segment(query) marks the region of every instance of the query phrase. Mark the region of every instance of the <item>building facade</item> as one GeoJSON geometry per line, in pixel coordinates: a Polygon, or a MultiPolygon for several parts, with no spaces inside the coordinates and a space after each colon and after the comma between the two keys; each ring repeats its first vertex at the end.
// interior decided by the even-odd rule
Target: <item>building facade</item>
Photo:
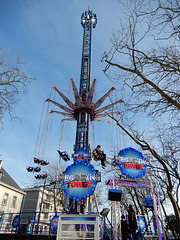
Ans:
{"type": "Polygon", "coordinates": [[[19,213],[21,208],[22,200],[25,193],[19,186],[11,177],[5,170],[2,166],[3,161],[1,159],[0,162],[0,215],[7,213],[12,215],[14,213],[19,213]]]}
{"type": "Polygon", "coordinates": [[[41,187],[42,188],[28,188],[24,189],[25,194],[22,205],[21,210],[21,211],[23,218],[23,222],[27,224],[28,222],[28,227],[30,227],[32,220],[34,227],[34,231],[42,232],[46,233],[45,232],[49,233],[50,229],[50,222],[54,215],[58,213],[63,211],[63,206],[61,203],[60,199],[54,195],[53,191],[45,190],[41,187]]]}

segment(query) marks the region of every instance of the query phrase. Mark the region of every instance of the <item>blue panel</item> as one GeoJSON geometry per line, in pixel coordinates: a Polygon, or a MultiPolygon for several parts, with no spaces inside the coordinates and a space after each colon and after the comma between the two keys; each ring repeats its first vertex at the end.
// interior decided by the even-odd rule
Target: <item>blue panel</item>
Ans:
{"type": "Polygon", "coordinates": [[[55,216],[51,219],[50,224],[51,225],[53,229],[57,229],[58,225],[59,216],[55,215],[53,215],[55,216]]]}
{"type": "Polygon", "coordinates": [[[141,152],[140,152],[137,150],[130,147],[125,149],[120,150],[119,155],[119,156],[124,157],[128,157],[126,158],[130,157],[131,158],[144,159],[144,157],[141,152]]]}
{"type": "Polygon", "coordinates": [[[96,217],[61,217],[61,220],[68,221],[96,221],[96,217]]]}
{"type": "Polygon", "coordinates": [[[145,198],[145,207],[153,207],[153,199],[151,198],[145,198]]]}
{"type": "Polygon", "coordinates": [[[73,156],[74,162],[80,161],[84,161],[87,162],[88,158],[88,152],[86,150],[82,149],[77,149],[79,150],[75,150],[74,157],[73,156]]]}
{"type": "Polygon", "coordinates": [[[121,193],[122,191],[121,190],[109,189],[110,192],[117,193],[121,193]]]}
{"type": "Polygon", "coordinates": [[[13,228],[17,228],[20,224],[21,219],[20,216],[21,215],[16,215],[13,220],[12,223],[13,228]]]}
{"type": "Polygon", "coordinates": [[[122,174],[123,174],[133,179],[136,179],[144,176],[146,173],[147,166],[145,165],[145,161],[143,161],[140,164],[135,162],[134,159],[140,159],[145,160],[144,157],[141,152],[130,147],[125,149],[120,150],[119,155],[120,157],[124,158],[129,159],[129,163],[125,161],[126,162],[120,161],[118,164],[121,170],[122,174]]]}
{"type": "Polygon", "coordinates": [[[146,225],[145,224],[145,220],[141,217],[140,216],[137,220],[137,223],[140,230],[143,231],[145,229],[146,225]]]}
{"type": "MultiPolygon", "coordinates": [[[[86,180],[83,182],[79,182],[75,180],[68,181],[68,179],[66,182],[62,183],[62,187],[64,191],[65,196],[67,196],[77,201],[83,200],[93,194],[96,187],[97,183],[96,181],[89,179],[91,180],[86,180]]],[[[93,166],[93,165],[90,164],[82,161],[77,161],[73,164],[68,166],[63,174],[72,176],[72,178],[76,175],[82,175],[86,176],[87,175],[91,176],[92,174],[94,177],[95,173],[95,170],[93,166]]]]}
{"type": "Polygon", "coordinates": [[[130,177],[130,178],[135,179],[142,177],[146,174],[146,170],[147,166],[143,164],[141,164],[143,167],[143,169],[139,169],[125,168],[123,163],[118,163],[119,166],[123,174],[130,177]]]}

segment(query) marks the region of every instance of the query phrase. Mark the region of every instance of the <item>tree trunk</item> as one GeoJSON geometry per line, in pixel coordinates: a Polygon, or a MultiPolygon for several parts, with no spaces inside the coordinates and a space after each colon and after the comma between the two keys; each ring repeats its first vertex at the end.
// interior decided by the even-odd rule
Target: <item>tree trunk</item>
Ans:
{"type": "Polygon", "coordinates": [[[138,196],[136,189],[134,188],[135,195],[137,200],[137,202],[141,211],[141,215],[145,215],[144,212],[143,208],[138,196]]]}
{"type": "Polygon", "coordinates": [[[178,205],[176,202],[176,201],[172,193],[172,192],[169,191],[167,192],[172,204],[174,209],[174,213],[176,217],[178,229],[178,233],[180,233],[180,213],[178,205]]]}
{"type": "MultiPolygon", "coordinates": [[[[166,211],[162,202],[160,202],[162,208],[166,219],[168,224],[169,224],[168,216],[167,215],[166,211]]],[[[174,238],[175,240],[179,240],[176,238],[176,235],[174,231],[175,230],[171,230],[174,238]]],[[[166,237],[168,240],[168,237],[166,233],[166,228],[165,230],[166,237]]]]}

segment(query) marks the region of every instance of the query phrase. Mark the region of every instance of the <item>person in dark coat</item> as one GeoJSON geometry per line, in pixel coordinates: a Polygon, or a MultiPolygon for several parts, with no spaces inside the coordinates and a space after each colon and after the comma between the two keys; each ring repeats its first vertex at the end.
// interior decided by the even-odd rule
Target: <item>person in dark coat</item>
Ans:
{"type": "Polygon", "coordinates": [[[133,238],[133,240],[136,240],[137,239],[136,235],[136,231],[138,227],[137,224],[136,216],[135,212],[132,207],[132,205],[129,205],[128,210],[128,220],[130,233],[132,234],[133,238]]]}
{"type": "Polygon", "coordinates": [[[121,230],[122,240],[127,240],[128,236],[128,224],[124,215],[125,214],[122,214],[121,219],[121,230]]]}
{"type": "Polygon", "coordinates": [[[93,150],[93,156],[95,160],[101,160],[102,169],[103,168],[107,167],[106,166],[105,164],[106,158],[106,154],[101,150],[101,146],[99,144],[96,148],[96,149],[93,150]]]}
{"type": "Polygon", "coordinates": [[[85,202],[82,200],[80,207],[80,213],[85,214],[85,210],[86,206],[85,202]]]}

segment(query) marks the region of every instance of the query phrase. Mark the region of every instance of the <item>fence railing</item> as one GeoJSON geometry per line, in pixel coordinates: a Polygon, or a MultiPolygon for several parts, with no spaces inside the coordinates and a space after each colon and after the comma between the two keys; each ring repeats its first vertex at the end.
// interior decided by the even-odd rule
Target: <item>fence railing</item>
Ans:
{"type": "Polygon", "coordinates": [[[56,224],[52,224],[53,215],[54,216],[60,214],[61,212],[23,212],[19,213],[6,213],[0,214],[0,233],[16,233],[37,234],[50,234],[55,235],[57,231],[57,222],[56,224]]]}
{"type": "MultiPolygon", "coordinates": [[[[41,211],[43,212],[30,212],[10,213],[6,213],[0,214],[0,233],[24,233],[33,235],[36,234],[51,235],[55,235],[57,234],[57,230],[59,217],[58,217],[61,212],[45,212],[41,211]]],[[[156,225],[155,220],[153,217],[137,216],[137,220],[140,221],[142,229],[139,228],[143,234],[148,235],[152,235],[157,236],[157,229],[156,225]],[[144,223],[144,227],[143,229],[143,225],[144,223]]],[[[113,234],[114,229],[110,222],[106,217],[104,220],[100,221],[99,229],[100,233],[100,236],[104,234],[110,238],[114,235],[113,234]]],[[[116,227],[117,231],[117,236],[120,236],[121,231],[119,227],[120,221],[116,227]]]]}

